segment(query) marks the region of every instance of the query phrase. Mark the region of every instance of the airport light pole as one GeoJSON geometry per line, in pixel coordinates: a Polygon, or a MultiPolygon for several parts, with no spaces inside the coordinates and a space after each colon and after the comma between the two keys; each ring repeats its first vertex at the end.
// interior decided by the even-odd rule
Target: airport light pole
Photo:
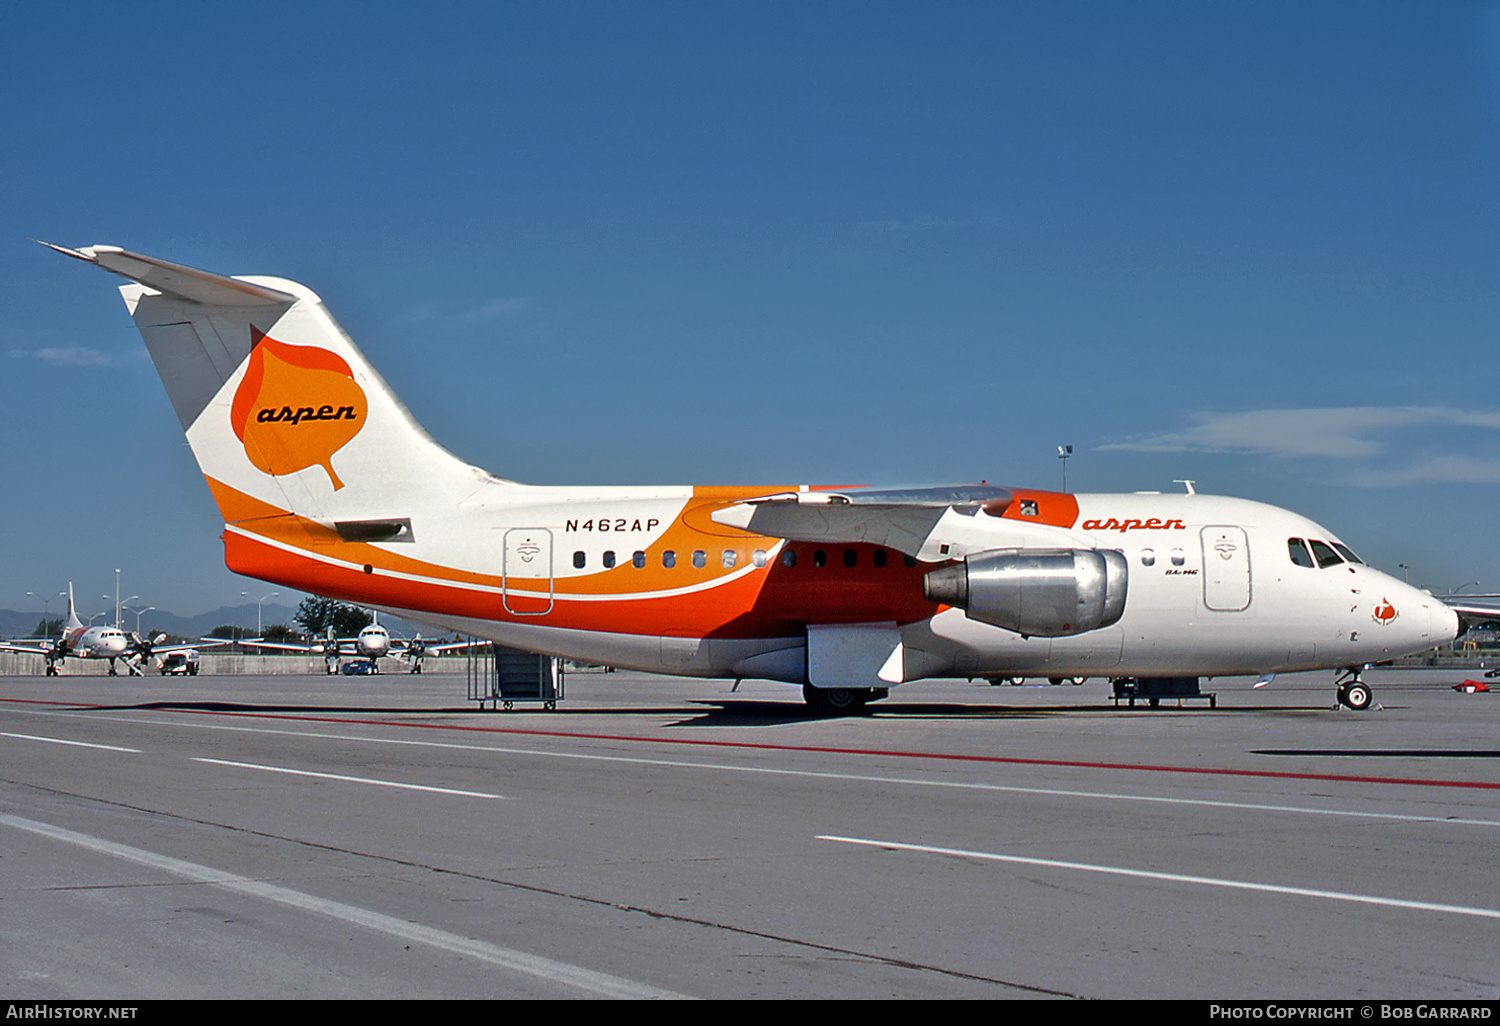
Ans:
{"type": "MultiPolygon", "coordinates": [[[[117,590],[116,594],[114,598],[115,608],[114,625],[117,629],[121,627],[121,609],[124,604],[134,600],[140,596],[130,596],[122,603],[117,590]]],[[[104,594],[102,597],[106,602],[110,601],[110,596],[104,594]]]]}
{"type": "MultiPolygon", "coordinates": [[[[43,623],[44,627],[48,620],[50,620],[50,595],[44,596],[44,618],[43,623]]],[[[29,597],[36,597],[35,593],[29,591],[25,594],[29,597]]],[[[59,591],[58,596],[65,597],[67,593],[59,591]]]]}
{"type": "Polygon", "coordinates": [[[1062,491],[1067,494],[1067,461],[1073,454],[1073,447],[1070,445],[1058,445],[1058,456],[1062,463],[1062,491]]]}
{"type": "Polygon", "coordinates": [[[257,603],[257,636],[263,635],[263,630],[261,612],[261,606],[263,602],[273,597],[279,597],[279,593],[273,592],[259,599],[257,603]]]}
{"type": "MultiPolygon", "coordinates": [[[[273,597],[278,597],[280,593],[272,592],[257,600],[257,636],[263,635],[263,631],[261,609],[263,602],[273,597]]],[[[241,596],[248,598],[248,593],[242,590],[241,596]]]]}
{"type": "Polygon", "coordinates": [[[135,610],[128,606],[128,602],[140,596],[135,596],[122,603],[121,608],[126,612],[135,612],[137,616],[137,625],[136,634],[139,635],[141,617],[145,611],[154,611],[157,607],[146,607],[145,609],[135,610]]]}

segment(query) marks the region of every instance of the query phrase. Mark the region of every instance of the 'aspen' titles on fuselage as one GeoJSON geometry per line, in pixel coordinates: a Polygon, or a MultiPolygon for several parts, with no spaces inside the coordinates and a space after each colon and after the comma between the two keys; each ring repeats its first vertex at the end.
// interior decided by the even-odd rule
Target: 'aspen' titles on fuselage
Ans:
{"type": "Polygon", "coordinates": [[[1153,530],[1186,530],[1183,521],[1179,519],[1148,518],[1144,520],[1129,517],[1123,521],[1111,517],[1105,520],[1095,519],[1084,520],[1079,527],[1085,531],[1099,531],[1114,530],[1122,532],[1140,529],[1153,530]]]}

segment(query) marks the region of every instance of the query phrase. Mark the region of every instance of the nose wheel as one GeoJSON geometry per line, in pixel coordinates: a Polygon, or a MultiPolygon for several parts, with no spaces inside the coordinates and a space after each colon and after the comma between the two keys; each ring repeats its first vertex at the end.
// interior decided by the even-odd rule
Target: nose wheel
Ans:
{"type": "Polygon", "coordinates": [[[1340,679],[1337,686],[1337,701],[1341,705],[1355,711],[1362,711],[1369,708],[1373,699],[1372,690],[1360,678],[1358,670],[1346,671],[1346,676],[1340,679]]]}

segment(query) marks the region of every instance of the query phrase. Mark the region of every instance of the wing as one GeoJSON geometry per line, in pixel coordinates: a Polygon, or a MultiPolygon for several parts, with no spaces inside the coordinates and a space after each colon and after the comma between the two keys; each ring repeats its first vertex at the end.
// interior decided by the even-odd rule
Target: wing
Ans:
{"type": "Polygon", "coordinates": [[[464,642],[455,642],[436,645],[430,644],[426,645],[425,654],[432,655],[472,648],[489,647],[492,643],[488,641],[466,641],[464,642]]]}
{"type": "Polygon", "coordinates": [[[14,642],[0,642],[0,651],[6,651],[43,655],[53,650],[51,645],[26,644],[14,642]]]}
{"type": "MultiPolygon", "coordinates": [[[[357,639],[352,638],[330,639],[320,638],[312,642],[291,643],[287,642],[273,642],[260,638],[240,639],[237,643],[244,647],[318,655],[325,655],[334,652],[345,655],[357,653],[357,639]]],[[[206,643],[220,639],[202,639],[206,643]]],[[[219,642],[227,645],[231,642],[219,642]]]]}
{"type": "Polygon", "coordinates": [[[206,648],[233,644],[230,640],[212,639],[195,643],[183,643],[168,645],[151,645],[150,650],[151,657],[159,657],[182,652],[197,651],[206,648]]]}
{"type": "Polygon", "coordinates": [[[1071,530],[1048,523],[1004,516],[1015,500],[1012,491],[988,485],[956,485],[931,488],[851,489],[774,494],[740,503],[711,514],[714,522],[767,536],[807,542],[867,543],[886,546],[923,561],[938,562],[985,549],[1072,546],[1081,543],[1071,530]]]}
{"type": "Polygon", "coordinates": [[[1500,595],[1455,595],[1439,597],[1441,601],[1460,615],[1466,623],[1472,625],[1484,621],[1500,621],[1500,595]]]}
{"type": "MultiPolygon", "coordinates": [[[[1440,600],[1458,614],[1461,620],[1460,637],[1466,631],[1486,622],[1500,621],[1500,595],[1450,595],[1440,600]]],[[[1488,678],[1500,677],[1500,669],[1491,669],[1484,675],[1488,678]]]]}
{"type": "MultiPolygon", "coordinates": [[[[304,653],[313,653],[313,647],[307,643],[291,643],[271,642],[256,638],[258,639],[243,639],[238,642],[242,647],[304,653]]],[[[230,643],[215,639],[203,639],[203,643],[207,644],[211,642],[223,644],[230,643]]]]}

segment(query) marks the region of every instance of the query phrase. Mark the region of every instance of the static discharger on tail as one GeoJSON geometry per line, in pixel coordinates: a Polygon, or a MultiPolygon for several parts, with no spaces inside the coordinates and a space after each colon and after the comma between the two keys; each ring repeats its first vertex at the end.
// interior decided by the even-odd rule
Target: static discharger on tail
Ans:
{"type": "Polygon", "coordinates": [[[50,247],[131,280],[120,288],[225,520],[226,563],[236,572],[546,655],[679,675],[778,680],[801,685],[808,704],[821,713],[857,708],[904,682],[929,677],[1106,677],[1141,681],[1340,669],[1339,699],[1353,708],[1371,703],[1360,667],[1447,643],[1461,631],[1455,609],[1363,563],[1329,531],[1292,512],[1252,501],[1197,494],[1076,495],[979,484],[910,489],[778,487],[535,487],[499,478],[452,456],[426,435],[309,288],[277,277],[225,277],[103,245],[78,250],[50,247]]]}

